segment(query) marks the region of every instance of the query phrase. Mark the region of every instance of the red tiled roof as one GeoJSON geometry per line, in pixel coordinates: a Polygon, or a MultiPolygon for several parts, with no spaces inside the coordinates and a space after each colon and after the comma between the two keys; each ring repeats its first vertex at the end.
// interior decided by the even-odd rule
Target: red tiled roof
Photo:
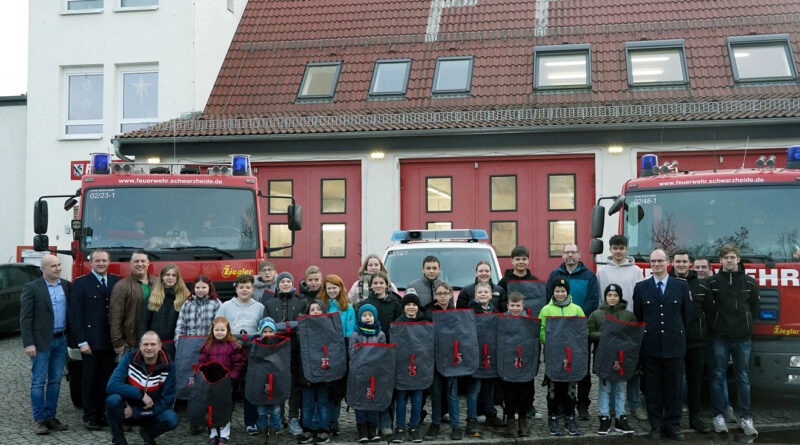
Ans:
{"type": "Polygon", "coordinates": [[[202,117],[193,120],[170,122],[121,136],[139,137],[370,131],[482,127],[534,126],[763,118],[768,117],[800,117],[800,87],[797,82],[736,85],[733,80],[726,41],[727,36],[788,34],[795,53],[799,44],[800,2],[794,0],[637,1],[596,0],[450,0],[465,5],[442,9],[436,42],[425,42],[432,1],[332,0],[249,0],[202,117]],[[627,81],[625,41],[684,39],[690,87],[631,89],[627,81]],[[535,46],[591,43],[591,89],[559,92],[533,90],[533,50],[535,46]],[[431,98],[431,85],[438,56],[474,56],[472,87],[468,97],[431,98]],[[413,60],[406,98],[396,100],[367,100],[376,59],[407,58],[413,60]],[[297,92],[308,62],[343,61],[333,101],[297,103],[297,92]]]}

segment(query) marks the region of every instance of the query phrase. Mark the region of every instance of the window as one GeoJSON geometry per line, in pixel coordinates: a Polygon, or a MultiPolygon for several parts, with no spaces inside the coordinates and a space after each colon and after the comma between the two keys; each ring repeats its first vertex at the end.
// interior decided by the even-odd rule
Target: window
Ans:
{"type": "Polygon", "coordinates": [[[158,6],[159,2],[158,0],[121,0],[119,5],[123,8],[132,8],[151,7],[158,6]]]}
{"type": "Polygon", "coordinates": [[[679,40],[630,42],[626,43],[628,78],[629,85],[657,85],[684,84],[688,82],[688,75],[686,70],[683,39],[679,40]]]}
{"type": "Polygon", "coordinates": [[[564,246],[568,244],[576,244],[576,221],[572,220],[558,220],[556,221],[549,221],[549,256],[554,257],[560,257],[563,252],[564,246]]]}
{"type": "Polygon", "coordinates": [[[490,187],[491,211],[515,211],[517,208],[517,193],[516,176],[490,176],[490,187]]]}
{"type": "Polygon", "coordinates": [[[301,99],[332,99],[335,91],[342,65],[340,61],[330,63],[312,63],[307,66],[303,78],[298,96],[301,99]]]}
{"type": "Polygon", "coordinates": [[[269,249],[279,249],[268,253],[269,257],[291,258],[293,254],[292,241],[292,234],[287,224],[268,224],[269,240],[269,249]]]}
{"type": "Polygon", "coordinates": [[[498,256],[506,257],[510,257],[512,250],[517,244],[517,221],[491,221],[491,242],[498,256]]]}
{"type": "MultiPolygon", "coordinates": [[[[271,180],[268,184],[269,196],[284,196],[291,197],[293,192],[293,184],[291,180],[271,180]]],[[[291,199],[287,198],[279,198],[271,197],[269,200],[269,214],[286,214],[288,210],[288,206],[292,204],[291,199]]]]}
{"type": "Polygon", "coordinates": [[[777,35],[729,37],[728,44],[734,80],[738,82],[761,81],[794,80],[797,76],[794,62],[787,35],[777,35]]]}
{"type": "Polygon", "coordinates": [[[67,10],[70,11],[91,10],[102,9],[104,6],[104,0],[67,0],[67,10]]]}
{"type": "Polygon", "coordinates": [[[380,60],[376,62],[369,94],[372,96],[398,96],[405,95],[407,91],[411,62],[407,59],[405,60],[380,60]]]}
{"type": "Polygon", "coordinates": [[[576,191],[575,180],[575,175],[570,174],[566,175],[548,175],[548,210],[575,210],[575,195],[576,191]]]}
{"type": "Polygon", "coordinates": [[[103,74],[98,72],[89,72],[91,73],[67,74],[67,117],[65,129],[66,135],[102,134],[103,130],[103,74]]]}
{"type": "Polygon", "coordinates": [[[426,227],[427,230],[450,230],[453,228],[452,223],[451,221],[440,221],[436,222],[427,222],[426,227]]]}
{"type": "Polygon", "coordinates": [[[430,177],[426,179],[427,201],[427,212],[448,212],[452,211],[452,177],[430,177]]]}
{"type": "Polygon", "coordinates": [[[140,72],[122,72],[122,93],[123,101],[122,120],[120,126],[122,132],[135,131],[158,121],[158,72],[150,71],[140,72]]]}
{"type": "Polygon", "coordinates": [[[473,59],[470,55],[469,57],[444,57],[437,59],[432,89],[432,94],[448,94],[469,93],[471,89],[471,83],[473,59]]]}
{"type": "Polygon", "coordinates": [[[343,223],[327,223],[322,225],[322,234],[321,238],[322,242],[322,248],[321,257],[326,258],[343,258],[346,254],[345,244],[346,238],[346,225],[343,223]]]}
{"type": "Polygon", "coordinates": [[[345,213],[346,205],[346,179],[323,179],[322,184],[321,213],[345,213]]]}
{"type": "Polygon", "coordinates": [[[537,47],[534,52],[534,89],[585,88],[591,86],[591,70],[590,47],[587,43],[579,45],[566,45],[537,47]]]}

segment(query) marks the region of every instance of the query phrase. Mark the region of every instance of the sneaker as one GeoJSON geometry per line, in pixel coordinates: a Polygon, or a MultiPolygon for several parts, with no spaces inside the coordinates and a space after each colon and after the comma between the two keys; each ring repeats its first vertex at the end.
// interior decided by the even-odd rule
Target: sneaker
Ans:
{"type": "Polygon", "coordinates": [[[640,406],[640,407],[633,408],[633,414],[636,419],[641,421],[645,421],[648,420],[647,412],[644,408],[640,406]]]}
{"type": "Polygon", "coordinates": [[[392,439],[391,442],[394,443],[401,443],[404,441],[405,431],[403,428],[396,428],[392,439]]]}
{"type": "Polygon", "coordinates": [[[577,409],[578,413],[578,418],[581,420],[589,420],[590,418],[587,405],[578,405],[577,409]]]}
{"type": "Polygon", "coordinates": [[[156,445],[156,443],[153,437],[152,436],[150,429],[142,426],[140,426],[139,429],[139,436],[142,438],[144,445],[156,445]]]}
{"type": "Polygon", "coordinates": [[[725,419],[723,415],[718,415],[714,417],[713,422],[713,427],[715,432],[718,433],[726,433],[729,431],[728,430],[725,419]]]}
{"type": "Polygon", "coordinates": [[[441,423],[445,423],[449,424],[450,422],[449,413],[444,413],[441,418],[441,423]]]}
{"type": "Polygon", "coordinates": [[[409,430],[410,440],[411,438],[412,443],[421,443],[422,441],[422,437],[419,431],[419,429],[415,428],[413,428],[409,430]]]}
{"type": "Polygon", "coordinates": [[[298,419],[296,418],[291,418],[288,425],[289,432],[294,436],[300,436],[303,432],[303,430],[298,419]]]}
{"type": "Polygon", "coordinates": [[[33,431],[36,435],[45,435],[49,434],[49,430],[45,421],[41,421],[43,422],[34,422],[33,431]]]}
{"type": "Polygon", "coordinates": [[[615,421],[615,431],[625,434],[633,434],[636,432],[630,426],[627,421],[627,415],[620,415],[615,421]]]}
{"type": "Polygon", "coordinates": [[[329,425],[330,436],[338,436],[340,433],[340,427],[338,421],[331,421],[329,425]]]}
{"type": "Polygon", "coordinates": [[[506,423],[502,421],[499,417],[495,416],[492,416],[487,418],[484,424],[485,427],[492,428],[504,428],[506,425],[506,423]]]}
{"type": "Polygon", "coordinates": [[[745,435],[752,436],[758,435],[758,431],[754,427],[752,418],[744,418],[740,419],[739,426],[743,430],[745,435]]]}
{"type": "Polygon", "coordinates": [[[487,416],[485,415],[478,415],[477,417],[477,421],[479,424],[483,424],[486,422],[487,418],[487,416]]]}
{"type": "Polygon", "coordinates": [[[392,436],[393,432],[392,428],[388,427],[384,427],[380,429],[380,434],[387,437],[390,436],[392,436]]]}
{"type": "Polygon", "coordinates": [[[55,417],[45,422],[47,423],[46,424],[47,428],[53,431],[62,431],[67,430],[67,426],[60,422],[60,421],[55,417]]]}
{"type": "Polygon", "coordinates": [[[727,408],[726,412],[724,414],[725,421],[728,423],[734,423],[734,424],[738,423],[738,419],[734,411],[733,407],[729,405],[727,408]]]}
{"type": "Polygon", "coordinates": [[[298,435],[297,442],[299,444],[311,444],[315,442],[315,438],[313,434],[310,432],[303,432],[299,437],[298,435]]]}
{"type": "Polygon", "coordinates": [[[357,426],[357,432],[358,442],[361,443],[365,443],[369,442],[368,429],[367,424],[363,423],[359,423],[355,426],[357,426]]]}
{"type": "Polygon", "coordinates": [[[464,433],[463,429],[459,428],[454,428],[451,430],[450,439],[453,440],[462,440],[464,436],[464,433]]]}
{"type": "Polygon", "coordinates": [[[253,424],[255,425],[250,425],[246,426],[246,430],[247,434],[251,436],[255,436],[259,433],[257,425],[253,424]]]}
{"type": "Polygon", "coordinates": [[[561,434],[561,430],[558,419],[558,416],[550,416],[548,420],[548,426],[549,432],[551,436],[560,436],[561,434]]]}
{"type": "Polygon", "coordinates": [[[330,442],[330,438],[328,433],[324,432],[321,432],[315,437],[314,442],[316,444],[326,444],[330,442]]]}
{"type": "Polygon", "coordinates": [[[582,434],[575,421],[575,415],[571,415],[566,417],[565,423],[565,427],[570,435],[574,436],[578,436],[582,434]]]}
{"type": "Polygon", "coordinates": [[[537,411],[535,407],[532,407],[529,411],[528,416],[529,418],[536,419],[541,419],[543,418],[542,414],[537,411]]]}
{"type": "Polygon", "coordinates": [[[468,418],[466,424],[466,435],[472,437],[479,437],[481,436],[477,419],[475,418],[468,418]]]}
{"type": "Polygon", "coordinates": [[[601,435],[607,435],[611,429],[612,424],[611,419],[609,416],[601,416],[599,417],[600,423],[597,433],[601,435]]]}
{"type": "Polygon", "coordinates": [[[424,435],[425,439],[433,439],[437,437],[440,433],[440,425],[438,424],[431,423],[428,428],[424,435]]]}

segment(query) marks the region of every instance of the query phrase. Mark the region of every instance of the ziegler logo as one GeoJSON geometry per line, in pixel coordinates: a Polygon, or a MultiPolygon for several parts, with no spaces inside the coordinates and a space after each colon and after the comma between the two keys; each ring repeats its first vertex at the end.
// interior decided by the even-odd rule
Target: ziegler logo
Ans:
{"type": "Polygon", "coordinates": [[[242,267],[237,269],[233,269],[230,265],[225,265],[221,273],[222,277],[227,278],[233,277],[237,277],[243,274],[253,274],[254,270],[246,267],[242,267]]]}

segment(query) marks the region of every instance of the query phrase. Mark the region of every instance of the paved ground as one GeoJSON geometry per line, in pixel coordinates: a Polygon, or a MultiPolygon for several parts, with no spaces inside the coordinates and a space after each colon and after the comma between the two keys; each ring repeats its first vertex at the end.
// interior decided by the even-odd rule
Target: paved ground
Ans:
{"type": "MultiPolygon", "coordinates": [[[[0,336],[0,388],[2,416],[0,423],[0,444],[95,444],[110,443],[110,434],[107,429],[97,432],[85,431],[81,419],[82,412],[71,405],[68,382],[64,381],[59,404],[58,417],[69,426],[69,430],[44,436],[35,436],[31,431],[32,424],[29,394],[30,376],[30,361],[24,356],[19,335],[0,336]]],[[[590,407],[593,419],[578,422],[585,435],[575,438],[563,437],[555,439],[547,434],[545,422],[541,420],[532,421],[531,438],[511,440],[502,437],[501,431],[485,431],[480,439],[466,438],[461,444],[480,443],[541,443],[547,441],[569,441],[573,443],[612,443],[621,439],[627,443],[651,443],[643,437],[649,428],[645,423],[631,418],[631,425],[639,433],[634,437],[624,437],[618,433],[605,436],[597,436],[596,405],[590,407]]],[[[800,428],[800,404],[796,395],[760,393],[755,392],[753,406],[755,425],[762,432],[800,428]]],[[[688,431],[688,419],[684,418],[682,424],[690,442],[714,444],[748,442],[753,438],[743,437],[740,430],[729,424],[730,433],[726,435],[709,434],[704,436],[688,431]]],[[[204,436],[189,436],[188,431],[188,421],[182,420],[178,429],[159,438],[158,444],[206,444],[208,439],[204,436]]],[[[252,437],[245,434],[241,414],[241,407],[237,406],[234,416],[231,444],[264,444],[264,436],[252,437]]],[[[356,438],[354,419],[354,413],[342,411],[342,434],[332,441],[339,443],[354,443],[356,438]]],[[[768,443],[800,443],[800,435],[785,434],[777,441],[769,439],[768,443]]],[[[537,386],[536,407],[541,412],[546,412],[544,400],[537,386]]],[[[443,424],[441,440],[431,443],[449,443],[449,427],[443,424]]],[[[130,444],[142,443],[135,431],[127,435],[130,444]]],[[[286,433],[279,442],[289,444],[295,441],[286,433]]],[[[764,434],[755,441],[760,442],[769,435],[764,434]]],[[[466,408],[462,399],[462,411],[466,408]]],[[[597,400],[594,393],[591,400],[597,400]]]]}

